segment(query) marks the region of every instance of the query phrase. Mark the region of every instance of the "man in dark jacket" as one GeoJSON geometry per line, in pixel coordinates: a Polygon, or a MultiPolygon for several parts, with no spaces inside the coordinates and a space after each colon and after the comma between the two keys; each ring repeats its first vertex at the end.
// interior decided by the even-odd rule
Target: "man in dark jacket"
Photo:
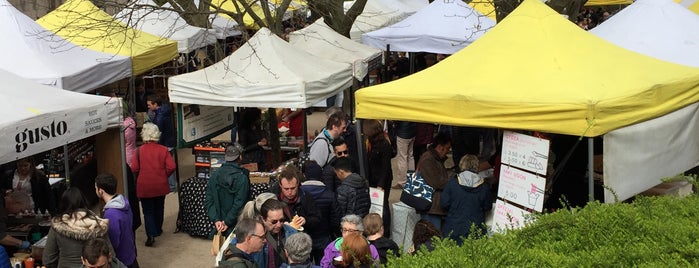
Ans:
{"type": "Polygon", "coordinates": [[[311,254],[311,257],[317,265],[322,260],[324,247],[331,241],[330,225],[332,227],[330,219],[332,215],[333,204],[335,197],[334,191],[330,189],[322,182],[318,179],[322,176],[323,171],[319,165],[312,161],[309,161],[304,167],[304,172],[306,179],[301,185],[301,190],[312,196],[320,215],[320,223],[318,228],[305,230],[311,236],[313,243],[311,254]]]}
{"type": "Polygon", "coordinates": [[[441,230],[443,217],[447,214],[440,206],[440,196],[448,181],[449,177],[448,172],[444,166],[444,162],[451,147],[451,139],[446,133],[440,133],[435,136],[434,141],[430,149],[421,156],[417,166],[417,170],[424,179],[427,184],[434,188],[434,192],[432,196],[432,205],[429,211],[421,214],[421,217],[429,221],[439,230],[441,230]]]}
{"type": "Polygon", "coordinates": [[[140,267],[136,259],[135,235],[132,229],[133,221],[133,216],[128,199],[124,196],[116,193],[117,181],[113,174],[100,174],[95,179],[95,190],[98,197],[105,202],[104,211],[104,218],[109,220],[108,230],[109,240],[114,248],[115,256],[118,259],[128,267],[133,268],[140,267]]]}
{"type": "Polygon", "coordinates": [[[230,254],[226,254],[227,259],[219,262],[219,267],[246,268],[257,268],[258,264],[253,259],[251,254],[259,252],[263,249],[266,241],[265,234],[265,229],[261,223],[252,219],[242,219],[237,225],[235,231],[236,238],[239,238],[236,243],[229,246],[230,254]]]}
{"type": "MultiPolygon", "coordinates": [[[[344,215],[354,214],[363,217],[368,214],[371,203],[369,193],[369,185],[367,181],[359,175],[351,171],[351,160],[348,158],[339,158],[335,163],[334,169],[341,182],[337,189],[335,205],[335,209],[332,218],[332,226],[335,227],[340,226],[340,220],[344,215]]],[[[339,230],[335,230],[336,234],[340,234],[339,230]]]]}
{"type": "Polygon", "coordinates": [[[311,230],[319,228],[320,222],[320,215],[314,201],[313,197],[300,189],[300,178],[303,178],[298,169],[293,165],[287,165],[280,173],[279,186],[278,200],[286,204],[283,210],[285,221],[290,223],[294,228],[301,227],[311,230]]]}
{"type": "Polygon", "coordinates": [[[327,187],[333,191],[335,191],[340,184],[334,169],[334,164],[337,158],[349,158],[351,161],[352,172],[356,173],[359,172],[358,164],[357,163],[352,156],[352,152],[347,143],[345,139],[339,138],[332,142],[334,156],[327,165],[323,167],[322,176],[320,179],[327,187]]]}
{"type": "Polygon", "coordinates": [[[220,230],[226,236],[234,229],[238,216],[248,197],[249,187],[249,171],[239,166],[238,163],[241,159],[242,147],[236,143],[227,147],[225,153],[225,158],[226,162],[211,175],[207,185],[205,205],[209,219],[216,224],[210,235],[210,238],[220,230]]]}

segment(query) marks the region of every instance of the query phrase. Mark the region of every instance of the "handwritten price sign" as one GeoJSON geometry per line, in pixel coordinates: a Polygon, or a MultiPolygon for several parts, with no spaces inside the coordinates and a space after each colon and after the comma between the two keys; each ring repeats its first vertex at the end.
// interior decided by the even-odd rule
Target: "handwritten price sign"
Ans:
{"type": "Polygon", "coordinates": [[[493,230],[497,232],[503,232],[509,229],[517,229],[523,227],[526,220],[525,216],[531,214],[524,210],[518,208],[510,204],[504,202],[498,199],[495,205],[495,211],[493,217],[494,227],[493,225],[493,230]]]}
{"type": "Polygon", "coordinates": [[[498,197],[502,198],[511,202],[514,202],[525,207],[541,212],[543,208],[544,192],[546,180],[542,177],[539,177],[535,175],[518,169],[505,166],[501,166],[500,173],[500,179],[498,191],[498,197]]]}
{"type": "Polygon", "coordinates": [[[547,171],[547,167],[549,147],[550,141],[510,131],[505,131],[503,138],[503,148],[501,160],[503,164],[507,164],[513,166],[539,174],[546,175],[547,171]]]}

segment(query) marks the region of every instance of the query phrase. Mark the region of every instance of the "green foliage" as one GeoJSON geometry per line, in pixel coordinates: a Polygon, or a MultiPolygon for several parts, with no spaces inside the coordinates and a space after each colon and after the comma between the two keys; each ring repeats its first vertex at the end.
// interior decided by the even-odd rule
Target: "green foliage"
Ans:
{"type": "Polygon", "coordinates": [[[429,253],[424,248],[414,255],[405,255],[398,258],[390,257],[386,267],[699,267],[699,195],[691,195],[684,198],[670,196],[652,197],[639,197],[632,203],[601,204],[597,202],[590,203],[583,208],[576,208],[572,210],[560,210],[549,214],[537,215],[535,222],[524,228],[510,231],[506,234],[497,234],[481,239],[467,238],[462,246],[457,246],[455,242],[447,239],[434,241],[435,250],[429,253]]]}

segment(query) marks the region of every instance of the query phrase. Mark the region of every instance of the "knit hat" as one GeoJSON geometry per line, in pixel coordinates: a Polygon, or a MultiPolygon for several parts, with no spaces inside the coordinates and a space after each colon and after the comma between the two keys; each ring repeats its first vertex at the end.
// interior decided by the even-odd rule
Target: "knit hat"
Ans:
{"type": "Polygon", "coordinates": [[[304,174],[306,178],[306,180],[312,180],[310,179],[320,180],[322,177],[322,168],[314,161],[308,161],[304,166],[305,169],[304,174]]]}

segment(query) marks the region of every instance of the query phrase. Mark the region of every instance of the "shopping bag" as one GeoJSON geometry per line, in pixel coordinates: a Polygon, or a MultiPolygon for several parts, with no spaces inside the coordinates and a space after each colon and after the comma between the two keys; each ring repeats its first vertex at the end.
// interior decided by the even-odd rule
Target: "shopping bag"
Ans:
{"type": "Polygon", "coordinates": [[[212,242],[211,250],[211,254],[214,256],[218,255],[219,251],[220,250],[222,245],[223,245],[226,238],[222,235],[221,231],[218,231],[216,235],[214,235],[212,242]]]}
{"type": "Polygon", "coordinates": [[[400,201],[413,208],[419,213],[428,211],[432,205],[432,195],[434,191],[433,187],[429,186],[418,171],[412,173],[408,173],[406,182],[403,189],[401,193],[400,201]]]}
{"type": "Polygon", "coordinates": [[[384,191],[374,187],[370,187],[370,198],[371,204],[369,213],[376,213],[380,215],[383,215],[384,195],[384,191]]]}
{"type": "Polygon", "coordinates": [[[412,240],[414,228],[416,224],[420,219],[420,216],[416,213],[415,209],[401,202],[392,204],[393,211],[391,231],[392,230],[391,239],[396,242],[406,253],[412,245],[412,240]]]}

